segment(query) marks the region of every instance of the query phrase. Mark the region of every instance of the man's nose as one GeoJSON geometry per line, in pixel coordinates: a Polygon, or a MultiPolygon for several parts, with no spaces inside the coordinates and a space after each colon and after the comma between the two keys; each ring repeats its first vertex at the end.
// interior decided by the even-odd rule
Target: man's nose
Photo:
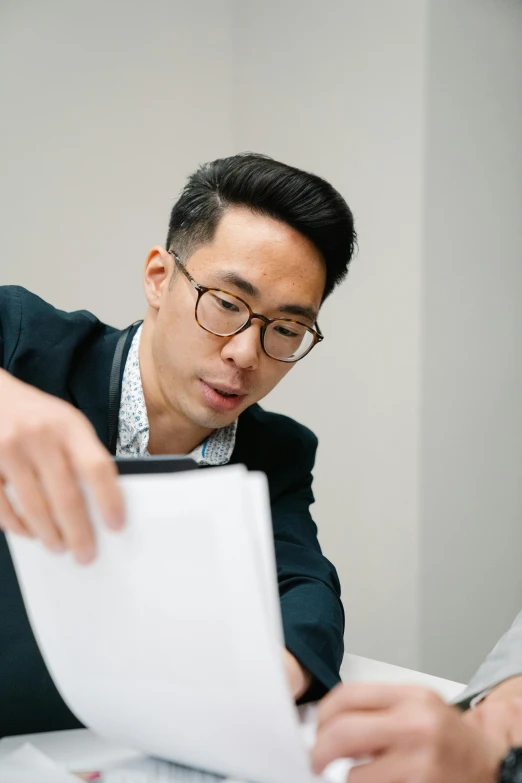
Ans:
{"type": "Polygon", "coordinates": [[[240,368],[246,370],[254,370],[258,368],[261,350],[261,332],[262,324],[254,320],[249,327],[243,331],[229,338],[226,343],[222,351],[222,358],[227,361],[232,361],[240,368]]]}

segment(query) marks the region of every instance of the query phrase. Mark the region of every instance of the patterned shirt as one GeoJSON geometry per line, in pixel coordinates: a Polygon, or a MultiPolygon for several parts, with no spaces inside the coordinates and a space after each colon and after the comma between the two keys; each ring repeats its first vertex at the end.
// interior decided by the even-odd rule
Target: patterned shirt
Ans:
{"type": "MultiPolygon", "coordinates": [[[[149,425],[141,378],[139,362],[139,348],[142,326],[140,326],[133,339],[124,369],[120,404],[116,453],[117,457],[148,457],[149,425]]],[[[198,464],[208,466],[222,465],[229,462],[234,448],[237,428],[237,419],[229,425],[216,430],[189,454],[198,464]]]]}

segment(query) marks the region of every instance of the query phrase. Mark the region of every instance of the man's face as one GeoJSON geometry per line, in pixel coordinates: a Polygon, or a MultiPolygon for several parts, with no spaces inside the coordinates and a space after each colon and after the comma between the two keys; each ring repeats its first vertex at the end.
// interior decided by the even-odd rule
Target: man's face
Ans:
{"type": "MultiPolygon", "coordinates": [[[[156,397],[161,399],[161,405],[199,427],[213,429],[228,425],[246,408],[266,396],[292,368],[295,364],[281,362],[267,356],[262,350],[260,336],[262,321],[255,319],[245,331],[229,337],[216,336],[200,328],[194,316],[197,292],[182,272],[176,271],[173,279],[174,262],[171,255],[160,247],[149,254],[145,275],[145,288],[150,307],[148,316],[155,325],[150,339],[155,379],[156,397]],[[231,398],[220,392],[236,393],[231,398]]],[[[312,314],[318,312],[325,284],[325,267],[320,254],[311,242],[292,228],[273,219],[257,215],[244,208],[232,208],[223,215],[212,243],[200,247],[187,259],[182,260],[193,279],[202,286],[223,289],[242,298],[254,311],[270,318],[295,318],[310,326],[314,325],[314,317],[295,316],[295,307],[308,308],[312,314]]]]}

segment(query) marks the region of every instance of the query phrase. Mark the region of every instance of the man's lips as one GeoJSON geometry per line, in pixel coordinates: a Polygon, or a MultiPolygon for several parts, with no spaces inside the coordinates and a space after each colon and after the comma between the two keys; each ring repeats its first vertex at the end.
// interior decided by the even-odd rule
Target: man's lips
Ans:
{"type": "Polygon", "coordinates": [[[246,396],[247,391],[237,386],[233,386],[220,383],[213,383],[206,381],[202,381],[211,388],[221,393],[229,395],[242,396],[246,396]]]}
{"type": "Polygon", "coordinates": [[[246,396],[246,391],[240,388],[220,383],[215,384],[204,381],[200,379],[203,397],[207,405],[214,410],[222,412],[231,411],[240,406],[246,396]]]}

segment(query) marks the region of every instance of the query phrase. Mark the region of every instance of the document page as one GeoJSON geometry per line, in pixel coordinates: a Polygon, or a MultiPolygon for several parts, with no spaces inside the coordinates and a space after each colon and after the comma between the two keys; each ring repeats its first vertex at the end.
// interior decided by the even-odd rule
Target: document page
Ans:
{"type": "Polygon", "coordinates": [[[96,563],[79,568],[69,556],[50,555],[38,542],[10,536],[9,543],[33,629],[51,674],[65,701],[81,721],[103,737],[160,758],[257,783],[308,783],[312,777],[283,667],[283,642],[266,480],[236,465],[208,470],[173,474],[121,476],[127,511],[127,526],[121,534],[107,531],[91,505],[99,551],[96,563]]]}
{"type": "Polygon", "coordinates": [[[46,756],[27,742],[19,748],[0,759],[0,782],[5,783],[79,783],[79,779],[59,767],[46,756]]]}

